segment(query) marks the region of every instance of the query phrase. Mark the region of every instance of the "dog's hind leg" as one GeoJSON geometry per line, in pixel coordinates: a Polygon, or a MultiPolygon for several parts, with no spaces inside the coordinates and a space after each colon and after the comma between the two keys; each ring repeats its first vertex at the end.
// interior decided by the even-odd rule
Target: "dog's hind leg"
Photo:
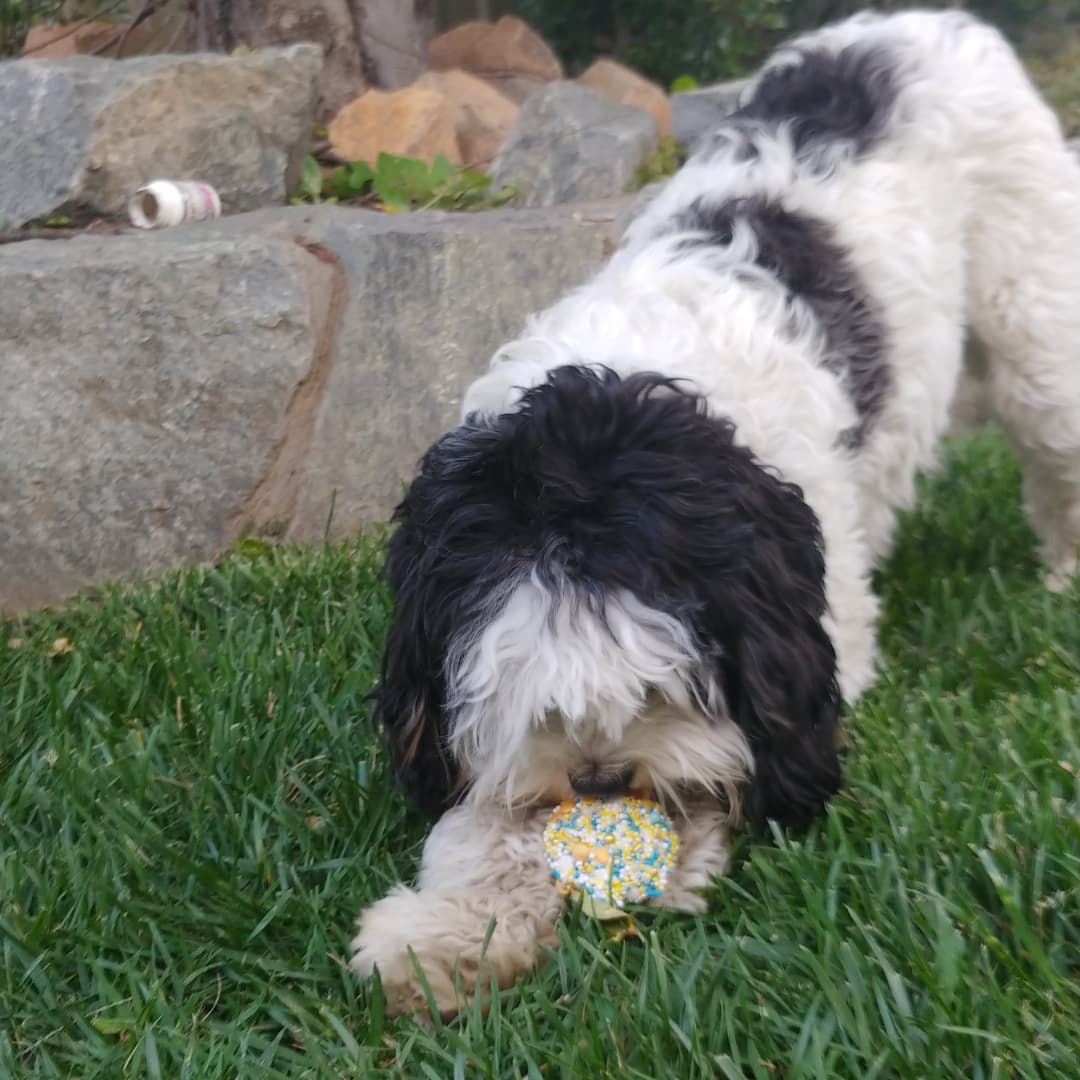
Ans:
{"type": "Polygon", "coordinates": [[[378,969],[389,1014],[427,1011],[429,990],[436,1010],[447,1019],[476,998],[488,1004],[493,983],[503,989],[544,960],[544,950],[557,942],[555,924],[564,901],[553,886],[544,853],[542,835],[546,814],[514,818],[502,807],[480,808],[457,806],[442,817],[427,839],[416,889],[399,886],[362,913],[352,948],[351,968],[363,977],[378,969]]]}
{"type": "Polygon", "coordinates": [[[1026,120],[1002,118],[999,123],[1016,128],[1015,145],[994,165],[987,164],[980,174],[971,228],[970,293],[971,322],[987,356],[987,384],[992,407],[1023,462],[1025,505],[1041,543],[1041,555],[1049,569],[1048,587],[1060,589],[1077,570],[1077,548],[1080,543],[1080,167],[1036,101],[1026,120]]]}

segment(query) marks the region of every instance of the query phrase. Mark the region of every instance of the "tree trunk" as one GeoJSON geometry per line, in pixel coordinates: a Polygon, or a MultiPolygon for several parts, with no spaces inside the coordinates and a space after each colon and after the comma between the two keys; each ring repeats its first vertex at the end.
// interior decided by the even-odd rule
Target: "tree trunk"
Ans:
{"type": "Polygon", "coordinates": [[[360,23],[365,55],[369,58],[375,85],[388,89],[396,89],[410,84],[427,69],[427,46],[434,32],[435,18],[435,0],[363,0],[364,13],[360,23]]]}
{"type": "Polygon", "coordinates": [[[194,29],[192,42],[197,48],[214,51],[230,51],[238,46],[258,47],[312,40],[323,47],[325,60],[320,80],[319,120],[329,120],[340,108],[372,86],[395,88],[412,82],[426,67],[426,48],[433,29],[433,0],[193,0],[194,29]]]}

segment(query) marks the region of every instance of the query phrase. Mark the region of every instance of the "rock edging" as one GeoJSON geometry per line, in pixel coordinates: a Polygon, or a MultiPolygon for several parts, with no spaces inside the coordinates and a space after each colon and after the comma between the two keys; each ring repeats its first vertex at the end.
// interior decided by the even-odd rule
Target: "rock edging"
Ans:
{"type": "Polygon", "coordinates": [[[502,342],[520,330],[527,316],[591,275],[611,253],[634,199],[537,211],[394,215],[324,205],[264,210],[170,231],[0,245],[0,532],[0,611],[7,613],[55,602],[95,582],[159,571],[183,561],[212,559],[245,534],[281,536],[300,542],[337,538],[387,518],[428,444],[456,421],[462,393],[502,342]]]}

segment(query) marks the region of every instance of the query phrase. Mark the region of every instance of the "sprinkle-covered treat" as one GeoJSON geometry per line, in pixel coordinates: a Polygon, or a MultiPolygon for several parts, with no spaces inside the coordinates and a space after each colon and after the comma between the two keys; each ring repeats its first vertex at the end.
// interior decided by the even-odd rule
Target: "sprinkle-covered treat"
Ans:
{"type": "Polygon", "coordinates": [[[557,887],[566,894],[576,890],[618,908],[661,895],[677,858],[679,838],[671,820],[657,802],[637,797],[626,797],[614,800],[580,799],[561,803],[553,812],[544,831],[545,852],[557,887]]]}

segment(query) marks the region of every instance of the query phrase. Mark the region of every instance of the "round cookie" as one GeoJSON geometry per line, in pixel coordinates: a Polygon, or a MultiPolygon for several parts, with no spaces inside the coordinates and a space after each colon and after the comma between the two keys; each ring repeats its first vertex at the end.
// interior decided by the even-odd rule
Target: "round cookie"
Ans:
{"type": "Polygon", "coordinates": [[[551,872],[559,889],[567,893],[576,890],[619,908],[627,904],[640,903],[663,893],[669,875],[676,864],[679,838],[671,820],[658,802],[636,797],[627,797],[616,800],[581,799],[564,802],[555,808],[544,831],[544,845],[551,872]]]}

